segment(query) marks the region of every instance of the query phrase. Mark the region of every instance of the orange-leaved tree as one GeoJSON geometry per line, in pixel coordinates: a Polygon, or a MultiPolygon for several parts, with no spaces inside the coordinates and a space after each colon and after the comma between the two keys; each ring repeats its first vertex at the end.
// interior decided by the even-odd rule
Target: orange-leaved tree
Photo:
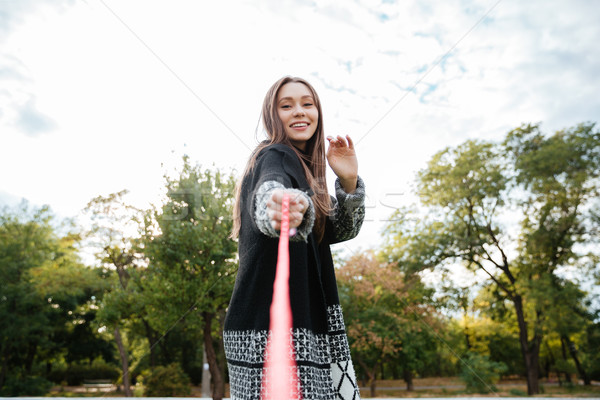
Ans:
{"type": "Polygon", "coordinates": [[[340,299],[344,312],[349,340],[353,357],[363,373],[367,375],[371,396],[375,397],[376,383],[376,373],[384,362],[391,361],[401,365],[408,389],[412,390],[412,376],[430,353],[435,350],[436,342],[435,338],[438,325],[435,309],[430,305],[430,291],[426,289],[417,276],[406,277],[395,264],[380,261],[373,251],[354,255],[337,271],[340,299]]]}

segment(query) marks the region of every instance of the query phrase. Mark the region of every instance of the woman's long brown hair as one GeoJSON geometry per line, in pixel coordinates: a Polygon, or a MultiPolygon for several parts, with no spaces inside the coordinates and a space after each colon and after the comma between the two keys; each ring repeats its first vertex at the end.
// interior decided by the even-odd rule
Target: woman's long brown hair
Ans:
{"type": "Polygon", "coordinates": [[[238,238],[241,225],[241,209],[240,205],[241,183],[254,167],[257,157],[261,150],[270,145],[280,143],[289,146],[297,155],[301,161],[307,181],[314,193],[311,198],[315,208],[315,220],[314,231],[319,242],[323,239],[326,219],[331,210],[331,201],[327,191],[326,176],[326,157],[321,103],[315,90],[307,81],[301,78],[286,76],[274,83],[265,96],[262,109],[262,122],[268,136],[268,140],[259,144],[252,154],[242,177],[237,184],[233,214],[233,221],[232,238],[238,238]],[[290,82],[303,83],[310,91],[318,111],[318,126],[312,138],[307,141],[305,152],[300,152],[291,142],[278,115],[277,106],[277,97],[281,87],[290,82]]]}

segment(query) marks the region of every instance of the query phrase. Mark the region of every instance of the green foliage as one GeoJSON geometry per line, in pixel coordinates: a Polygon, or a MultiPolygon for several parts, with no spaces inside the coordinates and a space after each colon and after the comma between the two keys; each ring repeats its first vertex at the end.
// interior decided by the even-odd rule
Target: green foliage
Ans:
{"type": "MultiPolygon", "coordinates": [[[[176,324],[188,339],[201,343],[209,343],[206,351],[213,384],[213,396],[220,397],[224,390],[224,380],[221,375],[222,358],[219,358],[215,344],[220,342],[222,333],[221,323],[231,296],[237,265],[237,243],[230,238],[232,227],[232,211],[234,200],[235,181],[233,177],[218,170],[203,169],[197,165],[193,167],[185,156],[182,171],[174,178],[166,177],[166,200],[161,208],[146,214],[144,235],[140,241],[140,246],[149,262],[146,273],[141,280],[133,280],[139,294],[136,299],[144,308],[146,320],[152,329],[159,332],[169,332],[176,324]]],[[[194,356],[182,348],[182,363],[189,372],[193,372],[194,356]]]]}
{"type": "Polygon", "coordinates": [[[586,350],[583,355],[582,363],[584,364],[584,368],[588,373],[592,380],[600,381],[600,322],[598,322],[589,325],[586,330],[581,347],[586,350]]]}
{"type": "Polygon", "coordinates": [[[135,294],[128,286],[129,279],[135,275],[142,262],[143,256],[135,246],[136,232],[139,228],[142,212],[126,204],[124,198],[128,191],[123,191],[105,196],[99,196],[91,200],[84,211],[88,217],[91,228],[86,237],[86,245],[95,251],[96,256],[104,272],[106,291],[98,317],[101,323],[114,327],[126,319],[140,313],[140,307],[136,305],[135,294]]]}
{"type": "Polygon", "coordinates": [[[184,165],[179,177],[167,179],[167,198],[162,208],[146,216],[146,232],[141,243],[144,253],[149,259],[148,274],[139,283],[143,289],[141,300],[145,306],[150,324],[158,331],[167,331],[180,317],[186,315],[182,322],[191,327],[200,325],[202,312],[216,314],[225,309],[230,299],[237,262],[236,258],[237,244],[229,238],[232,225],[233,194],[235,185],[233,177],[216,170],[204,170],[197,166],[190,165],[189,160],[184,157],[184,165]],[[200,312],[190,313],[192,307],[200,312]]]}
{"type": "Polygon", "coordinates": [[[8,374],[4,385],[0,389],[0,396],[14,397],[17,396],[43,396],[48,393],[52,386],[51,382],[42,377],[20,374],[8,374]]]}
{"type": "Polygon", "coordinates": [[[509,394],[513,396],[517,396],[522,397],[527,396],[527,393],[519,389],[518,389],[513,388],[509,390],[509,394]]]}
{"type": "Polygon", "coordinates": [[[49,315],[52,311],[48,308],[48,303],[35,287],[35,283],[31,278],[31,270],[39,267],[52,261],[59,246],[58,240],[50,223],[52,218],[48,209],[39,209],[30,216],[25,204],[21,210],[14,212],[5,209],[0,216],[0,282],[0,318],[3,326],[0,332],[1,360],[11,368],[30,367],[25,356],[40,338],[49,337],[51,330],[49,315]]]}
{"type": "Polygon", "coordinates": [[[507,369],[506,365],[500,362],[489,361],[489,357],[471,351],[463,360],[460,377],[465,382],[467,391],[474,393],[488,393],[491,391],[496,391],[495,383],[497,383],[501,376],[507,369]]]}
{"type": "Polygon", "coordinates": [[[161,366],[157,367],[147,376],[143,380],[145,397],[181,397],[190,396],[191,392],[191,387],[189,377],[186,375],[178,364],[174,363],[167,366],[161,366]]]}
{"type": "Polygon", "coordinates": [[[229,238],[232,222],[231,218],[235,183],[233,177],[216,170],[203,169],[199,166],[192,166],[188,158],[184,157],[182,169],[173,177],[166,177],[166,198],[161,206],[142,211],[127,205],[125,201],[126,191],[95,198],[87,206],[93,226],[88,240],[98,251],[98,259],[109,273],[111,288],[103,297],[98,315],[98,321],[111,329],[118,325],[126,340],[123,350],[131,360],[131,372],[135,375],[138,371],[161,363],[168,364],[178,360],[188,375],[197,380],[205,324],[218,344],[221,333],[220,324],[230,297],[237,263],[236,256],[237,244],[229,238]],[[139,346],[141,337],[151,350],[133,351],[132,345],[139,346]]]}
{"type": "Polygon", "coordinates": [[[554,366],[556,370],[566,374],[572,375],[576,373],[577,371],[575,366],[572,361],[563,359],[564,358],[558,358],[555,363],[554,366]]]}
{"type": "Polygon", "coordinates": [[[102,353],[108,359],[112,358],[111,349],[88,327],[95,314],[94,298],[101,295],[103,287],[95,271],[82,265],[77,255],[78,234],[71,232],[63,233],[72,226],[57,224],[48,207],[32,210],[24,203],[16,210],[3,209],[0,213],[0,298],[0,318],[2,325],[0,332],[0,357],[3,368],[0,374],[0,382],[9,385],[5,371],[9,371],[12,378],[19,381],[33,375],[32,370],[36,363],[42,363],[62,354],[67,357],[92,359],[102,353]],[[68,348],[72,343],[88,343],[96,345],[75,354],[76,348],[68,348]]]}

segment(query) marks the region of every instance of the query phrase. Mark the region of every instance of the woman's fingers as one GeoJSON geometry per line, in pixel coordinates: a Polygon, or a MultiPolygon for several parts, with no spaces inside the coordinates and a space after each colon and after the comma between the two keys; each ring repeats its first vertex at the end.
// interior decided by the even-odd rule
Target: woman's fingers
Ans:
{"type": "MultiPolygon", "coordinates": [[[[302,214],[300,213],[292,213],[294,214],[290,214],[289,223],[289,225],[290,229],[295,228],[296,228],[301,225],[303,218],[302,214]]],[[[270,217],[270,223],[273,228],[274,229],[278,231],[281,229],[281,215],[279,212],[279,217],[278,219],[276,214],[274,217],[270,217]]]]}
{"type": "Polygon", "coordinates": [[[287,191],[282,189],[276,189],[272,191],[271,200],[277,204],[279,206],[281,206],[283,199],[284,194],[287,193],[290,197],[290,205],[295,204],[301,201],[302,197],[301,195],[291,191],[287,191]]]}
{"type": "Polygon", "coordinates": [[[351,139],[349,135],[346,135],[347,141],[348,141],[348,145],[350,149],[354,149],[354,143],[352,139],[351,139]]]}
{"type": "MultiPolygon", "coordinates": [[[[289,204],[290,212],[298,211],[305,212],[308,207],[308,202],[304,196],[300,194],[293,192],[288,192],[290,195],[290,200],[289,204]]],[[[281,210],[282,205],[283,201],[283,197],[285,190],[277,189],[273,191],[271,198],[267,203],[267,206],[272,209],[281,210]]]]}
{"type": "Polygon", "coordinates": [[[276,206],[281,207],[282,202],[283,198],[283,190],[281,189],[277,189],[273,190],[270,201],[271,202],[276,206]]]}
{"type": "Polygon", "coordinates": [[[272,209],[268,209],[267,212],[267,214],[271,223],[272,226],[274,222],[275,223],[280,224],[282,218],[281,213],[280,211],[272,209]]]}
{"type": "MultiPolygon", "coordinates": [[[[290,228],[297,228],[302,222],[304,214],[308,207],[308,201],[303,196],[296,193],[287,191],[291,195],[290,199],[289,214],[289,222],[290,228]]],[[[269,218],[271,226],[276,230],[280,230],[281,228],[283,195],[286,191],[279,189],[273,191],[270,199],[267,203],[267,214],[269,218]]]]}
{"type": "Polygon", "coordinates": [[[328,136],[327,139],[329,142],[330,146],[335,147],[339,147],[344,143],[340,141],[340,136],[339,136],[336,138],[332,136],[328,136]]]}
{"type": "Polygon", "coordinates": [[[293,211],[298,211],[302,213],[303,213],[308,209],[309,203],[308,205],[308,200],[303,196],[302,195],[298,195],[290,204],[290,209],[293,211]]]}
{"type": "Polygon", "coordinates": [[[352,140],[348,134],[344,137],[340,135],[339,135],[335,138],[331,136],[326,137],[330,144],[330,146],[343,148],[344,147],[349,147],[350,149],[354,149],[354,144],[352,140]]]}

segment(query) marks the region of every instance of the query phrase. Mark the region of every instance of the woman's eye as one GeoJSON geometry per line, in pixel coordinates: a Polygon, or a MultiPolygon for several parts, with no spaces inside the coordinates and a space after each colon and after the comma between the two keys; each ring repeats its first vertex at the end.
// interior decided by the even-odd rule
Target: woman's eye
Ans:
{"type": "Polygon", "coordinates": [[[281,106],[281,108],[286,109],[292,107],[289,105],[285,105],[281,106]]]}
{"type": "Polygon", "coordinates": [[[309,107],[313,105],[312,103],[308,103],[304,104],[305,107],[309,107]]]}

